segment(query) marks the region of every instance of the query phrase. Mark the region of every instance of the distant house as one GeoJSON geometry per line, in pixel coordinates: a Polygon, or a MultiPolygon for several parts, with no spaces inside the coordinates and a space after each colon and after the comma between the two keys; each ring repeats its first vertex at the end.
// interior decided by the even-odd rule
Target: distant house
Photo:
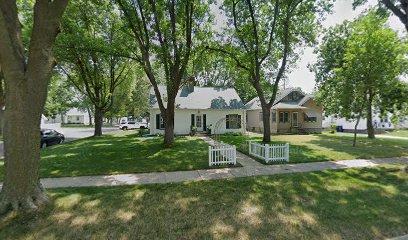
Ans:
{"type": "MultiPolygon", "coordinates": [[[[271,124],[271,133],[318,133],[322,131],[322,107],[317,105],[312,95],[306,95],[300,89],[290,88],[278,92],[276,99],[271,109],[271,114],[270,118],[271,124]]],[[[255,98],[246,104],[247,112],[247,130],[252,131],[263,132],[263,115],[261,105],[259,98],[255,98]]]]}
{"type": "MultiPolygon", "coordinates": [[[[388,114],[382,117],[376,113],[373,117],[373,125],[374,129],[383,130],[402,128],[408,128],[408,117],[403,117],[399,118],[397,122],[393,123],[391,120],[392,118],[392,114],[388,114]]],[[[347,132],[354,131],[356,120],[348,120],[344,118],[337,117],[333,115],[329,115],[331,116],[324,117],[323,124],[323,128],[329,128],[331,124],[338,126],[342,126],[343,130],[347,132]]],[[[362,118],[357,126],[357,130],[364,133],[367,129],[367,119],[362,118]]]]}
{"type": "MultiPolygon", "coordinates": [[[[192,83],[183,87],[178,91],[175,102],[175,108],[174,133],[178,135],[188,135],[193,127],[197,128],[197,132],[205,132],[210,127],[213,133],[237,132],[241,132],[245,130],[245,107],[235,89],[229,88],[201,87],[196,87],[192,83]]],[[[164,124],[154,92],[153,88],[150,89],[150,120],[151,118],[150,130],[151,134],[164,134],[164,124]]],[[[165,101],[167,92],[165,86],[159,86],[162,97],[165,101]]]]}
{"type": "Polygon", "coordinates": [[[82,111],[76,108],[71,108],[71,109],[61,116],[59,114],[53,117],[54,118],[49,117],[45,122],[46,123],[55,123],[74,124],[79,124],[88,125],[90,122],[90,118],[88,113],[84,111],[82,111]]]}

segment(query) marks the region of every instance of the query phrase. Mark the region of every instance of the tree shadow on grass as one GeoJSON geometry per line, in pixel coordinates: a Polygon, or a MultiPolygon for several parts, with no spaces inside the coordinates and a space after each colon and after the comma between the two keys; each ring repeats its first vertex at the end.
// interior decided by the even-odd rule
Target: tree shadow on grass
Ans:
{"type": "MultiPolygon", "coordinates": [[[[208,144],[201,140],[196,138],[184,137],[177,137],[175,144],[172,148],[166,148],[163,144],[162,138],[142,138],[133,133],[122,136],[109,136],[93,137],[82,140],[51,147],[45,150],[42,155],[41,166],[41,177],[57,177],[89,175],[103,175],[125,173],[140,173],[149,172],[178,171],[210,168],[208,162],[208,144]]],[[[2,176],[0,172],[0,180],[2,176]]],[[[0,165],[0,170],[3,166],[0,165]]]]}
{"type": "Polygon", "coordinates": [[[172,148],[165,148],[162,142],[162,138],[140,138],[133,134],[122,137],[99,137],[79,143],[79,147],[75,144],[53,149],[49,151],[43,156],[42,160],[41,177],[53,177],[83,175],[94,175],[124,173],[156,172],[163,171],[171,171],[201,169],[209,168],[208,163],[208,144],[199,139],[195,139],[183,137],[176,138],[176,142],[172,148]]]}
{"type": "Polygon", "coordinates": [[[408,141],[404,140],[379,138],[375,139],[369,139],[361,137],[357,138],[357,142],[356,147],[352,147],[353,138],[349,136],[337,136],[317,135],[319,140],[313,140],[309,143],[322,147],[326,148],[335,152],[346,153],[355,157],[356,158],[366,158],[370,159],[377,158],[388,158],[393,157],[408,156],[408,141]]]}
{"type": "MultiPolygon", "coordinates": [[[[306,145],[296,144],[290,143],[289,152],[289,163],[300,163],[322,161],[327,161],[332,160],[327,155],[321,154],[315,149],[311,148],[306,145]]],[[[237,146],[237,150],[249,156],[249,148],[247,141],[251,140],[252,141],[257,141],[261,142],[262,138],[260,137],[257,138],[244,136],[224,136],[220,139],[226,142],[237,146]]],[[[250,156],[252,158],[259,162],[267,165],[282,164],[288,162],[280,161],[272,162],[267,164],[264,160],[257,158],[253,156],[250,156]]],[[[288,142],[272,140],[271,144],[285,144],[288,142]]]]}
{"type": "Polygon", "coordinates": [[[400,172],[392,171],[388,168],[371,168],[369,169],[353,169],[304,174],[291,174],[278,176],[243,178],[238,179],[169,184],[99,188],[79,188],[51,190],[55,203],[38,215],[31,214],[28,218],[9,216],[0,221],[0,239],[46,238],[54,239],[223,239],[381,239],[408,233],[407,180],[400,172]]]}

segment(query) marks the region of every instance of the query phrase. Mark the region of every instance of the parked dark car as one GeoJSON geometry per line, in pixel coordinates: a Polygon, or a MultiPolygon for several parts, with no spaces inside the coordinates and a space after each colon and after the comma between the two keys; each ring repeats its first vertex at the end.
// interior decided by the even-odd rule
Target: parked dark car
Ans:
{"type": "Polygon", "coordinates": [[[40,134],[41,132],[41,143],[40,147],[43,148],[54,145],[63,143],[65,139],[64,135],[52,129],[41,129],[40,134]]]}

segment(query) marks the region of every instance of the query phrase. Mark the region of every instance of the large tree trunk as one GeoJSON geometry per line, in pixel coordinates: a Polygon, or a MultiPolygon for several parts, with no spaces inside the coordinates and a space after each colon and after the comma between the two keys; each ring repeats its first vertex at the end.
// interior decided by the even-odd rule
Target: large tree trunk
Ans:
{"type": "Polygon", "coordinates": [[[10,209],[16,210],[20,208],[27,209],[36,209],[38,204],[49,201],[40,183],[40,135],[41,113],[45,101],[46,93],[46,84],[40,84],[45,86],[40,91],[33,92],[29,84],[25,84],[28,79],[13,79],[16,81],[9,81],[8,87],[10,88],[6,97],[7,100],[5,112],[4,136],[5,162],[5,178],[3,188],[1,194],[0,213],[6,212],[10,209]],[[39,102],[34,95],[44,96],[44,102],[39,102]]]}
{"type": "Polygon", "coordinates": [[[47,95],[47,88],[51,75],[51,71],[55,63],[52,54],[52,49],[59,30],[59,23],[68,0],[61,0],[57,1],[35,1],[33,26],[28,53],[26,54],[21,38],[21,25],[18,19],[18,13],[15,1],[0,1],[0,62],[4,76],[6,88],[4,140],[5,160],[5,176],[0,198],[0,213],[4,213],[10,209],[36,209],[39,204],[49,200],[43,191],[39,178],[40,162],[40,130],[41,116],[47,95]]]}
{"type": "Polygon", "coordinates": [[[168,103],[167,108],[165,112],[165,131],[164,142],[165,146],[169,146],[173,145],[174,141],[174,104],[168,103]]]}
{"type": "Polygon", "coordinates": [[[263,119],[263,142],[266,143],[270,143],[271,139],[271,123],[270,121],[271,109],[266,106],[267,107],[262,107],[263,119]]]}
{"type": "Polygon", "coordinates": [[[102,129],[103,121],[104,111],[102,109],[95,107],[95,120],[94,136],[101,136],[102,134],[102,129]]]}

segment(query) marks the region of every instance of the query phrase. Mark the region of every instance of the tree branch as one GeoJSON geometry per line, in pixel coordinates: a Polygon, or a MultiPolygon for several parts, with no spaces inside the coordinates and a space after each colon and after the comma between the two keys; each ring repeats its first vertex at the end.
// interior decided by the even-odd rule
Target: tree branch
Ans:
{"type": "Polygon", "coordinates": [[[407,14],[406,12],[405,14],[396,6],[389,0],[380,0],[383,4],[397,16],[404,25],[408,31],[408,29],[407,14]]]}
{"type": "Polygon", "coordinates": [[[206,49],[214,51],[216,51],[226,54],[230,57],[236,62],[237,66],[249,72],[250,72],[250,69],[242,63],[241,62],[236,56],[236,55],[229,52],[224,49],[211,47],[207,46],[206,45],[206,49]]]}
{"type": "Polygon", "coordinates": [[[270,34],[269,39],[268,46],[267,50],[265,54],[261,59],[260,62],[260,64],[262,64],[266,58],[267,58],[271,51],[272,47],[273,37],[275,30],[277,20],[279,12],[279,0],[275,0],[274,17],[270,34]]]}

